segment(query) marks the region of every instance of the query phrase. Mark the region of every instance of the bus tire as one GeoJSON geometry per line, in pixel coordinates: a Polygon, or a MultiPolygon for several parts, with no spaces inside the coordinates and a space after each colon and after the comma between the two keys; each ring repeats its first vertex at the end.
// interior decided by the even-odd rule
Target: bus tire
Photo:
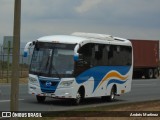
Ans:
{"type": "Polygon", "coordinates": [[[38,103],[44,103],[44,102],[46,98],[45,96],[36,96],[38,103]]]}
{"type": "Polygon", "coordinates": [[[83,100],[85,96],[85,90],[84,86],[81,86],[78,91],[76,95],[76,97],[73,101],[74,105],[79,105],[83,100]]]}
{"type": "Polygon", "coordinates": [[[114,85],[111,90],[110,96],[107,96],[107,101],[110,102],[114,101],[115,100],[116,88],[114,85]]]}
{"type": "Polygon", "coordinates": [[[77,98],[73,99],[73,104],[75,105],[79,105],[81,101],[82,96],[79,91],[78,91],[76,95],[76,97],[77,98]]]}
{"type": "Polygon", "coordinates": [[[102,101],[104,101],[111,102],[115,100],[116,88],[116,86],[114,85],[111,90],[111,92],[109,96],[103,96],[101,97],[102,101]]]}

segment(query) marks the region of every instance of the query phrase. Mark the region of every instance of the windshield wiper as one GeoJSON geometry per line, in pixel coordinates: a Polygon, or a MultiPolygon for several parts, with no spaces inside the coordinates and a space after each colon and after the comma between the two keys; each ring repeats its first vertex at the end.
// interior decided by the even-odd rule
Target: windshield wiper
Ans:
{"type": "Polygon", "coordinates": [[[51,66],[54,70],[59,79],[61,79],[61,77],[57,70],[56,69],[54,65],[51,65],[51,66]]]}
{"type": "Polygon", "coordinates": [[[53,64],[54,53],[55,49],[54,49],[51,54],[52,54],[51,61],[52,61],[49,69],[49,73],[51,76],[52,72],[52,68],[54,70],[59,79],[61,79],[61,77],[57,70],[53,64]]]}

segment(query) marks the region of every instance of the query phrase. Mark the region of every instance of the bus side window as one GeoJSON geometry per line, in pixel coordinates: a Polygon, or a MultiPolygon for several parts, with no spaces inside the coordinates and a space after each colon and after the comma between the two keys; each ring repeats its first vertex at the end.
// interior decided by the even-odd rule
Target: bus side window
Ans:
{"type": "Polygon", "coordinates": [[[102,57],[102,48],[101,50],[100,45],[95,45],[95,58],[97,61],[101,59],[102,57]]]}
{"type": "Polygon", "coordinates": [[[86,64],[90,64],[92,53],[91,44],[87,44],[83,46],[82,46],[78,52],[80,52],[78,53],[82,55],[82,59],[86,64]]]}
{"type": "Polygon", "coordinates": [[[132,61],[132,51],[131,47],[127,46],[121,46],[115,45],[111,45],[110,51],[108,53],[108,58],[109,64],[107,65],[114,66],[126,66],[131,65],[132,61]]]}
{"type": "Polygon", "coordinates": [[[112,65],[113,57],[113,49],[114,49],[112,45],[109,47],[108,56],[108,65],[112,65]]]}
{"type": "Polygon", "coordinates": [[[105,59],[106,59],[104,55],[105,53],[104,49],[105,51],[105,45],[101,44],[95,44],[94,48],[94,52],[95,54],[92,61],[93,61],[93,66],[100,66],[105,65],[105,59]]]}
{"type": "Polygon", "coordinates": [[[90,47],[93,46],[89,43],[90,44],[86,44],[80,48],[78,52],[82,57],[82,59],[77,61],[75,64],[75,71],[74,69],[75,73],[75,77],[76,76],[83,72],[91,67],[92,48],[90,47]]]}

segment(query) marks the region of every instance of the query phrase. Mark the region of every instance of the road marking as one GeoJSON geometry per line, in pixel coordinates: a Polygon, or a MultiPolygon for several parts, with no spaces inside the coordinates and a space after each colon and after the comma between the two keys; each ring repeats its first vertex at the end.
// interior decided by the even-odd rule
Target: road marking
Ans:
{"type": "MultiPolygon", "coordinates": [[[[0,104],[2,102],[10,102],[10,100],[0,100],[0,104]]],[[[19,101],[23,101],[25,99],[18,99],[19,101]]]]}

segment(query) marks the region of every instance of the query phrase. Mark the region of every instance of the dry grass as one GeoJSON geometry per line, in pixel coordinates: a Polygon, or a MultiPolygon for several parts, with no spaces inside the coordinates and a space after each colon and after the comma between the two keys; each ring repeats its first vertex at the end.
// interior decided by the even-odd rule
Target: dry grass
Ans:
{"type": "MultiPolygon", "coordinates": [[[[145,113],[145,111],[149,111],[151,112],[156,111],[159,115],[159,117],[95,117],[97,116],[93,117],[55,117],[57,118],[53,117],[47,117],[37,118],[37,120],[160,120],[160,100],[158,101],[153,101],[143,102],[126,104],[116,105],[106,106],[98,107],[88,108],[77,110],[80,111],[86,111],[88,110],[93,111],[97,111],[101,110],[106,111],[121,111],[125,112],[130,111],[135,112],[133,111],[138,112],[140,111],[145,113]]],[[[20,118],[24,120],[27,118],[20,118]]],[[[31,120],[36,118],[29,118],[31,120]]]]}
{"type": "MultiPolygon", "coordinates": [[[[8,78],[2,78],[4,79],[0,79],[0,84],[12,83],[11,82],[11,78],[7,79],[8,78]]],[[[22,84],[27,84],[28,80],[28,78],[19,78],[19,83],[22,84]]]]}
{"type": "MultiPolygon", "coordinates": [[[[104,111],[124,111],[122,112],[131,111],[136,111],[134,112],[143,111],[152,111],[150,112],[157,111],[159,113],[159,117],[68,117],[54,118],[54,119],[55,120],[160,120],[160,101],[150,101],[152,102],[136,103],[128,104],[118,105],[116,108],[116,105],[112,106],[106,106],[94,108],[89,108],[89,110],[96,111],[100,110],[100,109],[104,111]]],[[[52,120],[53,118],[50,118],[50,120],[52,120]]]]}

